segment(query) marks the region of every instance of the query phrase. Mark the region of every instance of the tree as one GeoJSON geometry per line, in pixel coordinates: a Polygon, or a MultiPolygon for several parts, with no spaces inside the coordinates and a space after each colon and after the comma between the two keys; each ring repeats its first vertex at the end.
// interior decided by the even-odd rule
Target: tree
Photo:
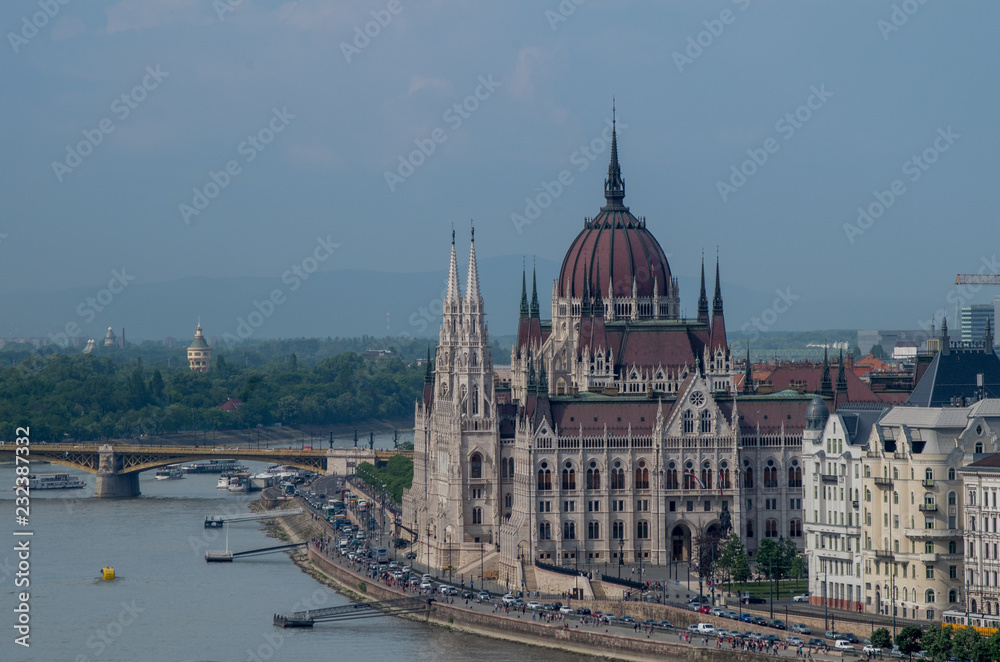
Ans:
{"type": "Polygon", "coordinates": [[[789,570],[789,577],[797,579],[801,579],[808,576],[809,571],[808,566],[808,558],[802,554],[796,554],[792,559],[789,570]]]}
{"type": "Polygon", "coordinates": [[[952,651],[952,639],[953,631],[951,627],[935,628],[937,627],[929,627],[923,634],[921,638],[921,643],[923,647],[933,659],[943,662],[948,659],[952,651]]]}
{"type": "Polygon", "coordinates": [[[903,628],[896,636],[895,642],[902,654],[909,656],[921,649],[921,639],[923,632],[922,628],[910,625],[903,628]]]}
{"type": "Polygon", "coordinates": [[[777,574],[780,569],[781,563],[781,551],[778,544],[774,540],[769,538],[764,538],[758,547],[756,554],[756,567],[758,574],[762,575],[769,579],[773,579],[777,574]]]}
{"type": "Polygon", "coordinates": [[[887,628],[882,627],[876,630],[872,633],[871,640],[872,646],[887,649],[891,647],[892,640],[890,632],[887,628]]]}
{"type": "Polygon", "coordinates": [[[987,640],[988,643],[989,659],[994,660],[1000,660],[1000,629],[987,640]]]}
{"type": "Polygon", "coordinates": [[[885,358],[883,349],[880,344],[876,343],[872,347],[869,353],[875,358],[882,360],[885,358]]]}
{"type": "Polygon", "coordinates": [[[990,645],[988,641],[975,629],[966,627],[957,631],[954,636],[951,647],[951,653],[960,660],[971,660],[975,662],[981,662],[989,659],[990,645]]]}
{"type": "Polygon", "coordinates": [[[731,534],[726,540],[717,563],[718,567],[724,571],[731,584],[735,569],[739,563],[740,558],[745,558],[746,554],[742,543],[738,535],[731,534]]]}
{"type": "Polygon", "coordinates": [[[721,557],[721,552],[719,548],[721,540],[719,534],[714,531],[710,532],[706,531],[701,533],[697,539],[698,561],[698,569],[700,577],[712,577],[714,566],[721,557]]]}

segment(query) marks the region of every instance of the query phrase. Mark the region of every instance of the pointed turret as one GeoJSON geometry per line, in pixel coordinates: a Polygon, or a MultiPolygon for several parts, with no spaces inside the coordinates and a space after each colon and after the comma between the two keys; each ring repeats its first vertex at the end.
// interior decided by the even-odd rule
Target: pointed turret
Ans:
{"type": "Polygon", "coordinates": [[[717,257],[715,281],[715,290],[713,300],[713,316],[719,316],[723,315],[723,302],[721,294],[720,268],[718,255],[717,257]]]}
{"type": "Polygon", "coordinates": [[[749,344],[747,344],[746,361],[743,389],[743,395],[751,395],[753,392],[753,373],[749,350],[749,344]]]}
{"type": "Polygon", "coordinates": [[[524,266],[522,266],[522,293],[520,305],[520,318],[527,318],[529,315],[529,306],[526,289],[526,275],[524,266]]]}
{"type": "Polygon", "coordinates": [[[625,195],[625,185],[618,159],[615,108],[613,101],[613,125],[611,151],[611,155],[608,172],[608,176],[605,182],[605,193],[606,203],[602,211],[626,211],[627,207],[623,203],[625,195]]]}
{"type": "Polygon", "coordinates": [[[535,268],[533,264],[533,276],[532,293],[530,307],[530,316],[533,318],[540,318],[540,312],[537,292],[536,273],[535,268]]]}
{"type": "Polygon", "coordinates": [[[847,385],[844,360],[843,351],[841,348],[839,358],[838,373],[836,385],[836,391],[846,393],[847,391],[847,385]]]}
{"type": "Polygon", "coordinates": [[[728,346],[727,341],[725,324],[723,310],[723,303],[721,293],[721,287],[719,261],[717,256],[715,291],[713,302],[713,310],[711,324],[711,349],[713,353],[726,352],[728,346]]]}
{"type": "Polygon", "coordinates": [[[704,256],[702,256],[700,294],[698,304],[698,314],[697,321],[700,323],[709,324],[709,313],[705,279],[704,264],[704,256]]]}
{"type": "Polygon", "coordinates": [[[430,346],[428,342],[427,355],[425,369],[425,379],[424,377],[425,384],[431,383],[432,379],[431,360],[430,346]]]}
{"type": "Polygon", "coordinates": [[[448,280],[446,292],[445,305],[445,312],[449,312],[458,313],[461,299],[455,244],[455,231],[452,229],[452,239],[448,280]],[[453,309],[448,307],[453,305],[453,309]]]}
{"type": "Polygon", "coordinates": [[[828,357],[828,351],[826,347],[824,347],[824,352],[823,369],[822,371],[819,390],[821,395],[832,395],[833,388],[830,373],[828,357]]]}
{"type": "Polygon", "coordinates": [[[478,308],[471,308],[473,306],[478,306],[482,301],[479,287],[478,270],[474,240],[474,228],[473,226],[471,237],[468,269],[466,287],[467,287],[466,300],[472,310],[478,312],[478,308]]]}

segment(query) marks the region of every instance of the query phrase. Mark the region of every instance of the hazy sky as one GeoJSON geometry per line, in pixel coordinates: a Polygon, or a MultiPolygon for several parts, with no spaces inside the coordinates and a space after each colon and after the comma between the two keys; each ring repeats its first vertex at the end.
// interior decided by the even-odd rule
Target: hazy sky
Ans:
{"type": "MultiPolygon", "coordinates": [[[[279,277],[292,267],[423,271],[445,267],[452,223],[467,251],[468,221],[476,219],[479,256],[534,254],[559,261],[586,217],[599,209],[609,153],[602,135],[617,97],[621,159],[628,203],[661,241],[675,275],[694,276],[701,252],[721,254],[724,280],[765,294],[780,290],[795,296],[789,312],[776,309],[774,328],[911,327],[943,307],[953,316],[956,272],[1000,271],[995,202],[998,157],[997,74],[1000,7],[996,2],[856,1],[627,2],[534,0],[529,2],[176,0],[91,1],[9,0],[0,4],[5,40],[1,68],[3,136],[0,292],[107,287],[117,271],[134,282],[157,283],[194,275],[279,277]],[[852,317],[858,298],[878,298],[876,313],[852,317]],[[821,314],[794,315],[798,302],[825,300],[821,314]],[[548,207],[534,213],[525,198],[548,207]]],[[[681,292],[685,309],[692,310],[697,292],[681,292]]]]}

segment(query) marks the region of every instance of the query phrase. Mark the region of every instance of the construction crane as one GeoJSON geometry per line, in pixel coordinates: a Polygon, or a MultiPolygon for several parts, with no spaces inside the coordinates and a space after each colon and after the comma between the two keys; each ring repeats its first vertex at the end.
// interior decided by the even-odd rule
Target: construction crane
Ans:
{"type": "Polygon", "coordinates": [[[955,285],[1000,285],[1000,274],[956,274],[955,285]]]}

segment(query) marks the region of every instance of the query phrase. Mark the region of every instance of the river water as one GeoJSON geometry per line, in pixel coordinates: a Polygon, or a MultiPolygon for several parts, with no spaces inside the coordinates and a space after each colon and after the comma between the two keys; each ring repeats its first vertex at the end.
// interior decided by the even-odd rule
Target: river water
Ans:
{"type": "MultiPolygon", "coordinates": [[[[300,571],[284,552],[219,564],[205,563],[204,550],[226,549],[226,531],[203,529],[205,515],[245,511],[256,495],[235,495],[216,488],[217,475],[188,475],[182,480],[156,481],[151,471],[140,474],[141,497],[123,500],[92,499],[95,476],[68,470],[88,481],[87,489],[40,491],[31,493],[30,525],[15,526],[14,493],[0,488],[0,521],[6,520],[7,544],[0,556],[0,592],[3,596],[0,660],[157,662],[161,661],[328,660],[545,660],[568,662],[580,656],[469,635],[393,617],[318,624],[313,629],[287,630],[272,626],[272,613],[349,604],[345,598],[300,571]],[[29,588],[15,587],[18,562],[14,530],[31,530],[29,588]],[[30,649],[14,644],[18,592],[30,591],[30,649]],[[113,581],[99,580],[100,568],[111,565],[119,577],[113,581]]],[[[238,550],[277,544],[255,522],[231,524],[227,535],[230,549],[238,550]]],[[[0,486],[14,485],[14,466],[0,465],[0,486]]],[[[39,465],[31,471],[43,473],[68,471],[58,465],[39,465]]]]}

